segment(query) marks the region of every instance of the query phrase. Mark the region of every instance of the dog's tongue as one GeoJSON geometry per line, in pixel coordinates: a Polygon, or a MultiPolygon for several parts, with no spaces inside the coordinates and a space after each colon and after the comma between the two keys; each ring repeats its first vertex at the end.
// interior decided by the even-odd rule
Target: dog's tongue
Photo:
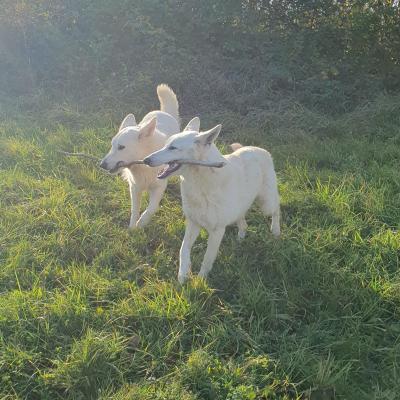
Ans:
{"type": "Polygon", "coordinates": [[[164,179],[174,172],[179,169],[180,165],[179,163],[171,162],[161,171],[158,173],[157,178],[162,179],[164,179]]]}

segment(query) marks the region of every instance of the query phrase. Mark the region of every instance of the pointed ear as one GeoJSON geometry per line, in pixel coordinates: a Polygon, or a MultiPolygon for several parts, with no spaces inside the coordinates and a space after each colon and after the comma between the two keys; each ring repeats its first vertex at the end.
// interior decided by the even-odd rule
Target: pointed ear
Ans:
{"type": "Polygon", "coordinates": [[[140,129],[139,139],[140,138],[142,138],[150,136],[154,133],[156,126],[157,122],[157,118],[155,117],[152,118],[152,119],[143,126],[140,129]]]}
{"type": "Polygon", "coordinates": [[[129,126],[135,126],[137,125],[135,117],[133,114],[128,114],[124,119],[121,124],[119,128],[119,132],[120,131],[125,128],[129,126]]]}
{"type": "Polygon", "coordinates": [[[205,145],[213,143],[218,136],[221,130],[222,126],[221,124],[220,124],[209,130],[204,132],[200,132],[196,140],[197,142],[205,145]]]}
{"type": "Polygon", "coordinates": [[[200,128],[200,121],[199,117],[195,117],[193,118],[192,118],[184,129],[184,131],[195,131],[199,132],[200,128]]]}

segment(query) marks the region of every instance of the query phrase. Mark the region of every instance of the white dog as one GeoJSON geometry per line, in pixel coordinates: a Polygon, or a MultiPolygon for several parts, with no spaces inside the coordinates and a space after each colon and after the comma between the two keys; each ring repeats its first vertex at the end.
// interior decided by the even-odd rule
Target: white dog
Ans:
{"type": "Polygon", "coordinates": [[[129,228],[142,227],[146,225],[157,210],[167,185],[167,181],[157,179],[157,170],[144,165],[134,165],[128,168],[120,167],[133,161],[142,160],[151,153],[163,147],[169,136],[179,132],[179,105],[175,94],[166,84],[162,84],[157,87],[157,92],[160,103],[160,111],[149,112],[138,125],[133,114],[126,116],[113,139],[111,149],[101,162],[99,166],[112,173],[122,172],[123,177],[129,182],[131,201],[131,215],[129,228]],[[142,191],[149,191],[149,205],[139,218],[142,191]]]}
{"type": "Polygon", "coordinates": [[[247,227],[245,215],[256,198],[260,203],[261,209],[265,215],[272,216],[272,224],[271,229],[274,236],[280,236],[280,212],[277,180],[271,155],[266,150],[256,147],[243,147],[235,143],[233,153],[224,157],[213,143],[221,129],[221,124],[206,132],[199,132],[200,122],[198,118],[193,118],[183,132],[170,137],[163,148],[150,155],[144,160],[146,164],[155,167],[165,164],[169,165],[157,176],[162,180],[173,174],[179,174],[181,178],[181,189],[183,210],[186,217],[186,229],[180,252],[180,262],[178,279],[181,283],[186,280],[190,271],[190,252],[202,226],[206,229],[209,235],[207,248],[200,271],[199,276],[206,277],[210,271],[216,256],[227,225],[236,223],[239,229],[238,238],[244,238],[247,227]],[[220,169],[184,164],[180,164],[184,160],[199,160],[211,162],[224,162],[225,166],[220,169]]]}

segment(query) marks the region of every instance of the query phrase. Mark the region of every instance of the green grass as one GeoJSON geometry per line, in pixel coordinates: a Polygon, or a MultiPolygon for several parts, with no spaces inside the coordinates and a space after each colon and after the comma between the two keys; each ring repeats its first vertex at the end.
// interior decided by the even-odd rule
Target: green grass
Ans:
{"type": "MultiPolygon", "coordinates": [[[[258,112],[243,118],[230,113],[203,117],[204,129],[216,121],[225,124],[220,138],[227,143],[236,141],[268,147],[276,160],[282,203],[282,237],[278,242],[271,238],[268,225],[256,207],[248,214],[249,232],[244,242],[236,242],[236,228],[228,228],[208,283],[195,279],[181,287],[176,280],[179,249],[184,231],[184,221],[180,206],[178,180],[172,180],[159,212],[146,229],[128,233],[129,199],[126,183],[103,174],[88,161],[60,157],[58,149],[85,151],[100,156],[107,151],[114,128],[110,118],[93,117],[94,123],[75,112],[59,112],[53,120],[33,116],[36,122],[21,116],[0,122],[0,398],[5,399],[231,399],[397,399],[400,388],[400,174],[400,99],[384,98],[335,120],[290,105],[281,112],[258,112]]],[[[194,272],[198,270],[206,244],[204,232],[194,247],[194,272]]]]}

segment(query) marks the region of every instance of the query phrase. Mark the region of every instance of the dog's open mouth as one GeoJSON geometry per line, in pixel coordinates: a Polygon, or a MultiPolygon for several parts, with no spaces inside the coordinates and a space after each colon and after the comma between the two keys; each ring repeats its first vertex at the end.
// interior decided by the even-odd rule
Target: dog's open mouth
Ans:
{"type": "Polygon", "coordinates": [[[167,166],[162,170],[158,173],[157,178],[161,179],[165,179],[180,168],[182,164],[179,163],[175,161],[171,161],[173,162],[169,162],[167,166]]]}

